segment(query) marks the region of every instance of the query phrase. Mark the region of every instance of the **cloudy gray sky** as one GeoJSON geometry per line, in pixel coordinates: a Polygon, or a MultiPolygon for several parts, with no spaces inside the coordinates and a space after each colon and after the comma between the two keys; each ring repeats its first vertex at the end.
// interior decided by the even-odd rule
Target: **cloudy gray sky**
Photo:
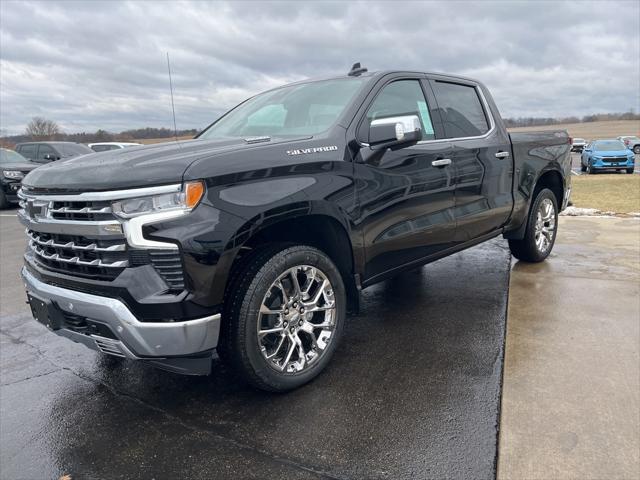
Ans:
{"type": "Polygon", "coordinates": [[[178,128],[202,128],[240,100],[267,88],[293,80],[346,72],[353,62],[360,61],[371,70],[404,68],[462,74],[480,79],[489,86],[504,117],[561,116],[640,109],[640,1],[510,2],[338,2],[228,3],[149,1],[24,2],[0,1],[0,127],[5,134],[21,133],[29,119],[37,114],[57,121],[66,132],[105,130],[114,131],[147,126],[168,127],[172,125],[165,52],[171,55],[178,128]]]}

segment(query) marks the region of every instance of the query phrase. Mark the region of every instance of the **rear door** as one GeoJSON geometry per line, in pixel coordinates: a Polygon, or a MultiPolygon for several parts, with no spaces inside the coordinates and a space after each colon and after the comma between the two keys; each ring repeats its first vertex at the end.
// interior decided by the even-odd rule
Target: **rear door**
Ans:
{"type": "Polygon", "coordinates": [[[362,232],[366,257],[365,280],[369,280],[409,263],[416,262],[451,246],[455,229],[454,206],[454,171],[446,161],[439,167],[437,160],[443,160],[450,146],[447,142],[428,142],[436,138],[434,127],[439,128],[440,124],[433,121],[431,112],[432,94],[424,90],[420,77],[410,78],[391,78],[378,88],[369,100],[356,136],[363,144],[368,137],[368,129],[372,121],[376,119],[406,115],[418,115],[421,119],[424,143],[396,150],[374,151],[365,145],[360,150],[361,157],[355,164],[354,173],[356,181],[357,213],[356,223],[362,232]]]}
{"type": "Polygon", "coordinates": [[[498,127],[480,86],[470,81],[436,77],[429,80],[431,85],[444,130],[444,136],[452,145],[450,156],[455,167],[455,214],[457,225],[455,238],[457,243],[465,242],[496,230],[504,225],[510,214],[512,206],[512,177],[513,173],[510,142],[505,130],[498,127]]]}

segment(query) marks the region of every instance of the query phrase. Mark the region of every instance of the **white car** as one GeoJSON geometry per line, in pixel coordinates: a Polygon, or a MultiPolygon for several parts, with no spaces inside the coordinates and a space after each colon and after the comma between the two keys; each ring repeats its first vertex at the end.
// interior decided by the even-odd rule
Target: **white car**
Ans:
{"type": "Polygon", "coordinates": [[[96,152],[100,152],[125,148],[143,145],[139,143],[127,142],[101,142],[99,143],[91,143],[87,145],[96,152]]]}
{"type": "Polygon", "coordinates": [[[581,138],[574,138],[572,141],[571,151],[580,152],[582,152],[587,143],[585,139],[581,138]]]}
{"type": "Polygon", "coordinates": [[[640,154],[640,138],[637,136],[627,135],[629,136],[620,136],[616,139],[623,141],[626,147],[633,151],[636,154],[640,154]]]}

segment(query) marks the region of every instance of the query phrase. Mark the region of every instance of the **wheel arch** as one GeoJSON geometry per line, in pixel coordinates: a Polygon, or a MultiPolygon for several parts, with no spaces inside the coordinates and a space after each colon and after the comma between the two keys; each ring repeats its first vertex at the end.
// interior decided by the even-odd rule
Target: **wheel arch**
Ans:
{"type": "Polygon", "coordinates": [[[504,237],[508,239],[520,240],[523,239],[527,228],[530,210],[539,191],[545,188],[549,188],[553,192],[557,202],[558,210],[562,208],[564,199],[565,187],[566,182],[561,170],[552,167],[542,171],[536,181],[527,205],[526,214],[522,223],[517,229],[505,232],[504,237]]]}
{"type": "Polygon", "coordinates": [[[216,280],[213,284],[217,286],[214,295],[221,304],[236,272],[243,266],[243,260],[259,246],[276,243],[309,245],[322,251],[330,257],[341,273],[347,293],[349,310],[357,312],[359,299],[354,253],[350,232],[345,220],[321,208],[297,208],[287,215],[281,216],[261,215],[247,222],[234,236],[234,243],[227,246],[216,268],[216,280]]]}

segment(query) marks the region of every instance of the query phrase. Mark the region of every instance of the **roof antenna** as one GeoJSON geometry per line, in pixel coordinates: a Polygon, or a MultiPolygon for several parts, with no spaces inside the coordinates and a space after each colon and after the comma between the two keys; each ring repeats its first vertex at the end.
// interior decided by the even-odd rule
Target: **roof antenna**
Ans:
{"type": "Polygon", "coordinates": [[[358,63],[354,63],[351,69],[348,74],[348,76],[358,76],[368,71],[368,69],[361,66],[360,62],[356,62],[358,63]]]}
{"type": "Polygon", "coordinates": [[[171,71],[170,65],[169,54],[170,53],[166,52],[167,59],[167,63],[169,78],[170,86],[171,102],[173,118],[174,130],[174,138],[176,142],[178,141],[176,120],[175,111],[173,91],[171,71]]]}

